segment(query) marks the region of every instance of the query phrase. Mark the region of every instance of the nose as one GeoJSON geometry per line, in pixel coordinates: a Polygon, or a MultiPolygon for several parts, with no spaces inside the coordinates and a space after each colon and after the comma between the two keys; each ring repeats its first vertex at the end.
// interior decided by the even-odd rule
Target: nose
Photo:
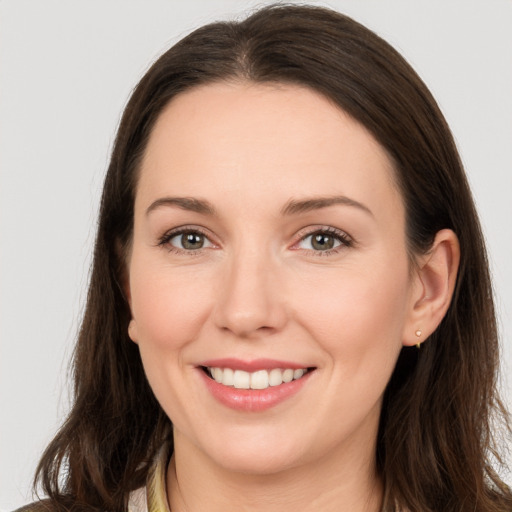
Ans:
{"type": "Polygon", "coordinates": [[[228,331],[240,338],[255,338],[277,332],[282,329],[286,322],[287,317],[284,298],[284,289],[279,264],[270,257],[256,251],[240,251],[237,255],[230,258],[226,265],[218,291],[214,314],[214,319],[217,326],[224,331],[228,331]]]}

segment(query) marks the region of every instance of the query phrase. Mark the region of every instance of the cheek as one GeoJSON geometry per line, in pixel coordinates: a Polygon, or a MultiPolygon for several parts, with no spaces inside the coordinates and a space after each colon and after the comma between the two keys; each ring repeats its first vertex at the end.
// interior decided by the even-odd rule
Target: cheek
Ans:
{"type": "Polygon", "coordinates": [[[329,355],[334,364],[343,364],[349,372],[349,364],[356,372],[360,364],[380,366],[387,360],[385,367],[393,366],[402,344],[402,332],[407,310],[408,290],[408,277],[406,264],[402,272],[391,272],[383,266],[374,266],[370,269],[361,271],[353,269],[341,271],[335,276],[326,275],[315,282],[315,287],[306,286],[295,293],[300,299],[296,302],[297,316],[309,332],[314,333],[315,339],[329,355]]]}
{"type": "Polygon", "coordinates": [[[162,265],[134,254],[130,267],[130,285],[132,318],[136,333],[136,338],[145,372],[153,392],[168,416],[179,423],[183,423],[183,411],[188,409],[187,398],[190,394],[185,380],[190,371],[184,358],[188,346],[200,337],[203,321],[208,315],[207,302],[211,302],[197,273],[178,272],[166,265],[162,265]]]}
{"type": "Polygon", "coordinates": [[[177,272],[173,269],[150,262],[146,265],[141,261],[133,260],[130,270],[130,290],[132,299],[131,304],[132,316],[136,324],[139,345],[153,348],[156,350],[167,351],[179,348],[198,337],[203,320],[208,316],[209,309],[208,305],[211,301],[203,280],[197,272],[177,272]]]}
{"type": "MultiPolygon", "coordinates": [[[[393,371],[402,346],[401,334],[405,317],[408,287],[408,275],[397,275],[375,269],[371,272],[348,272],[343,279],[335,278],[317,281],[316,293],[301,293],[300,311],[296,311],[296,317],[301,319],[302,327],[311,334],[317,347],[323,351],[325,364],[326,384],[323,391],[323,416],[330,418],[330,425],[334,424],[347,435],[356,432],[366,419],[371,417],[376,423],[380,414],[382,396],[393,371]]],[[[328,443],[331,438],[329,432],[325,432],[324,442],[328,443]]]]}

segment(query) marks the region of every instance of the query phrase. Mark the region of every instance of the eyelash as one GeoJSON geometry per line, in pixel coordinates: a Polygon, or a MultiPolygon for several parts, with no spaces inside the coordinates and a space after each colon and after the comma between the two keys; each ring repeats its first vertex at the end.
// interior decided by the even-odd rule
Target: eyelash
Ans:
{"type": "Polygon", "coordinates": [[[306,229],[299,232],[298,235],[299,240],[295,243],[293,247],[297,246],[308,238],[317,235],[326,235],[332,237],[338,241],[339,241],[339,245],[330,249],[320,251],[322,250],[305,249],[308,253],[308,254],[319,257],[324,257],[336,254],[343,250],[354,246],[354,240],[345,232],[333,227],[323,226],[314,226],[316,227],[306,229]]]}
{"type": "MultiPolygon", "coordinates": [[[[339,245],[331,249],[323,250],[303,249],[313,256],[325,257],[339,252],[344,249],[354,246],[354,240],[345,232],[333,227],[319,226],[314,227],[301,230],[298,234],[298,241],[293,244],[292,249],[296,247],[308,238],[317,235],[326,235],[334,238],[339,241],[339,245]]],[[[216,245],[210,239],[208,234],[203,230],[195,226],[182,226],[182,227],[168,231],[158,240],[157,246],[166,248],[169,252],[177,254],[185,254],[189,256],[196,256],[201,254],[205,248],[201,248],[193,250],[182,249],[174,246],[169,243],[172,239],[180,235],[186,234],[199,235],[207,239],[212,245],[216,245]]]]}
{"type": "Polygon", "coordinates": [[[204,248],[192,250],[188,250],[173,246],[169,242],[174,238],[180,235],[187,234],[198,235],[202,236],[214,245],[207,233],[201,229],[195,226],[194,227],[182,226],[182,227],[171,230],[167,232],[161,237],[159,239],[157,245],[161,247],[166,248],[169,252],[177,254],[185,254],[188,256],[195,256],[199,255],[203,252],[204,248]]]}

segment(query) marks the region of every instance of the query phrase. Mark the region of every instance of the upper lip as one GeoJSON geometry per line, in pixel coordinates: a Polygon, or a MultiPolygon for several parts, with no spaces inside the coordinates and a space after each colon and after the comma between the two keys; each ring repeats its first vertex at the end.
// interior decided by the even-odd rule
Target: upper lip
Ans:
{"type": "Polygon", "coordinates": [[[235,358],[223,358],[219,359],[213,359],[204,361],[199,364],[199,366],[217,368],[230,368],[234,370],[242,370],[248,372],[253,372],[261,370],[269,370],[277,368],[282,369],[300,369],[311,368],[311,365],[287,361],[271,359],[265,359],[261,358],[248,361],[235,358]]]}

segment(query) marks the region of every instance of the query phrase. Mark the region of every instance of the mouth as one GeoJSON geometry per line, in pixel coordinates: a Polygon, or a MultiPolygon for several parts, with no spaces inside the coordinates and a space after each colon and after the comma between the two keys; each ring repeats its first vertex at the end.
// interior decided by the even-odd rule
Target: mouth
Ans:
{"type": "Polygon", "coordinates": [[[308,386],[308,382],[312,381],[312,376],[318,368],[295,362],[273,359],[264,359],[246,360],[235,358],[222,358],[203,361],[196,367],[209,393],[221,404],[233,410],[243,412],[263,412],[291,399],[297,395],[301,396],[301,390],[308,386]]]}
{"type": "Polygon", "coordinates": [[[277,387],[303,378],[307,374],[314,371],[315,367],[295,368],[280,368],[262,369],[252,372],[227,367],[209,366],[202,366],[201,368],[207,376],[219,384],[230,388],[246,390],[264,390],[273,387],[277,387]]]}

